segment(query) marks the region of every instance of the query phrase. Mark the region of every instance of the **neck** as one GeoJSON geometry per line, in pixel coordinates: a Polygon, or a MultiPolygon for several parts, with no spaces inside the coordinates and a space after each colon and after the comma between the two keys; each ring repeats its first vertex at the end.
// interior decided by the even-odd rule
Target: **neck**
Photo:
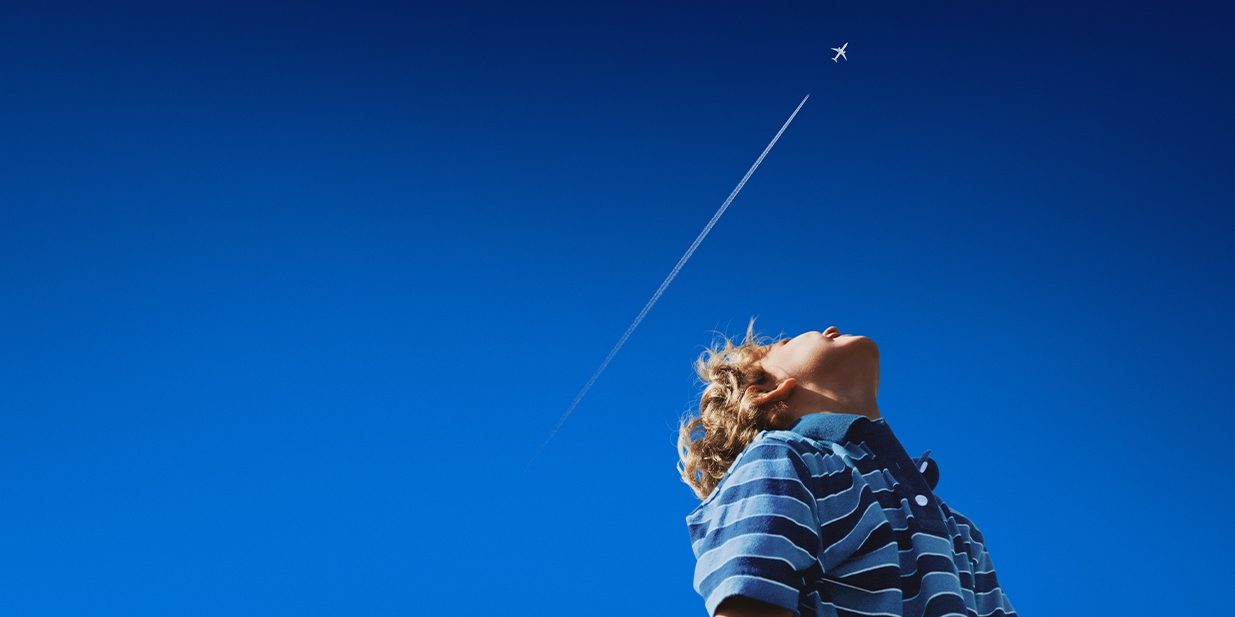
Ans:
{"type": "Polygon", "coordinates": [[[840,391],[820,386],[797,387],[787,400],[790,406],[790,413],[794,419],[810,413],[822,412],[837,413],[846,413],[862,415],[872,420],[880,419],[881,415],[876,398],[876,392],[871,389],[856,389],[852,391],[840,391]]]}

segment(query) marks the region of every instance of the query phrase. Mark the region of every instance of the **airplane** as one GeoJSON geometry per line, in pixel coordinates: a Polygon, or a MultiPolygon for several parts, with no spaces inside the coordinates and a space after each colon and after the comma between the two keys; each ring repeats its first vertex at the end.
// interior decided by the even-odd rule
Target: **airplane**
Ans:
{"type": "Polygon", "coordinates": [[[831,59],[835,62],[839,61],[838,58],[843,58],[847,60],[847,58],[845,50],[848,44],[846,41],[840,48],[830,48],[838,54],[831,59]]]}

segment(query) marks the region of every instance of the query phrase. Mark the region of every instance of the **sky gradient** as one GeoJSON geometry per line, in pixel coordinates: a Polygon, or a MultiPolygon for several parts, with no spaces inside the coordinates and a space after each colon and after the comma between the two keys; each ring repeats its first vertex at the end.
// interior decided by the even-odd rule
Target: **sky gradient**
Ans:
{"type": "Polygon", "coordinates": [[[1232,285],[1232,59],[1228,17],[1217,4],[716,2],[336,4],[188,3],[46,3],[0,9],[3,131],[0,152],[0,613],[8,615],[704,615],[683,517],[698,503],[674,470],[677,418],[698,408],[692,361],[717,334],[740,335],[750,315],[767,337],[836,326],[871,337],[881,348],[880,410],[913,457],[929,447],[942,472],[936,492],[982,528],[1007,594],[1022,615],[1216,613],[1226,609],[1231,481],[1232,285]],[[597,366],[804,94],[813,96],[754,177],[530,469],[522,469],[597,366]],[[829,49],[847,40],[849,61],[832,63],[829,49]]]}

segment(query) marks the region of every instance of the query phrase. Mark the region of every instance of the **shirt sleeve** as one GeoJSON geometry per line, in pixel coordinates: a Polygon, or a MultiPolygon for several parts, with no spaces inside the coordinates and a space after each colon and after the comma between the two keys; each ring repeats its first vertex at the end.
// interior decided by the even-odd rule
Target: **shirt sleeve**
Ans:
{"type": "Polygon", "coordinates": [[[800,455],[788,443],[765,439],[754,443],[739,457],[714,494],[686,518],[697,560],[694,575],[694,588],[704,599],[708,615],[714,615],[718,606],[729,596],[741,595],[787,609],[797,615],[800,595],[805,585],[804,572],[815,565],[820,547],[819,525],[814,496],[809,488],[811,473],[800,455]]]}
{"type": "Polygon", "coordinates": [[[949,505],[949,509],[956,520],[963,536],[967,536],[974,573],[974,589],[976,604],[975,608],[978,614],[993,617],[1019,617],[997,578],[995,565],[982,533],[970,519],[949,505]]]}

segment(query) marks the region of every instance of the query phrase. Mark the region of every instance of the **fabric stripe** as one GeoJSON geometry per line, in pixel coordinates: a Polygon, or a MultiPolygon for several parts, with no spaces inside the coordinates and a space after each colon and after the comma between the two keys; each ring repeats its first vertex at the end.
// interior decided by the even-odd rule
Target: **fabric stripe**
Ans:
{"type": "Polygon", "coordinates": [[[744,449],[711,495],[685,517],[696,562],[694,584],[710,616],[727,597],[742,595],[790,610],[797,617],[857,615],[895,617],[1019,617],[996,577],[994,563],[979,527],[933,492],[939,481],[939,468],[928,452],[909,458],[884,419],[872,421],[862,415],[822,413],[804,415],[794,429],[764,431],[744,449]]]}

